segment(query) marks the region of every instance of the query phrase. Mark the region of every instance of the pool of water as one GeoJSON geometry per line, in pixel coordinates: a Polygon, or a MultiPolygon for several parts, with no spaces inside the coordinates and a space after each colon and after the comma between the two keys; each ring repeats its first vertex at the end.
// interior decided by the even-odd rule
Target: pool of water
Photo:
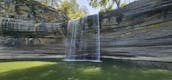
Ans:
{"type": "Polygon", "coordinates": [[[172,80],[172,63],[149,62],[141,61],[127,61],[115,60],[105,59],[107,60],[102,60],[102,62],[101,63],[87,62],[73,62],[53,61],[22,61],[4,62],[0,62],[0,80],[172,80]]]}

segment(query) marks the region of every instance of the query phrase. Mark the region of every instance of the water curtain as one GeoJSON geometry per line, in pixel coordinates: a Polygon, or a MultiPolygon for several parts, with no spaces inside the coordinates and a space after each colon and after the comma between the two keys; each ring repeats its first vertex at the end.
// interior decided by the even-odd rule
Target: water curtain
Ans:
{"type": "Polygon", "coordinates": [[[94,15],[85,17],[79,19],[71,20],[68,23],[68,30],[66,46],[66,56],[65,61],[87,61],[100,62],[100,28],[99,17],[99,13],[98,15],[94,15]]]}

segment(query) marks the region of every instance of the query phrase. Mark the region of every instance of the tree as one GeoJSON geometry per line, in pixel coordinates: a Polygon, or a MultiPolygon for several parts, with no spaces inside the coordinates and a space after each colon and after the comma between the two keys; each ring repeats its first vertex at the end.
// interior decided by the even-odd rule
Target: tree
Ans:
{"type": "Polygon", "coordinates": [[[100,7],[101,8],[101,12],[105,12],[111,10],[114,4],[116,4],[117,8],[123,7],[127,4],[125,0],[122,4],[121,0],[89,0],[89,3],[92,7],[97,8],[95,7],[100,7]]]}
{"type": "Polygon", "coordinates": [[[42,3],[42,4],[46,6],[50,6],[60,11],[70,18],[70,19],[74,19],[82,17],[88,14],[88,11],[86,7],[80,7],[79,4],[77,4],[76,0],[36,0],[38,1],[42,3]]]}
{"type": "Polygon", "coordinates": [[[63,0],[65,1],[60,1],[60,3],[58,7],[58,10],[65,14],[66,15],[71,19],[74,19],[82,17],[88,14],[87,12],[87,8],[82,7],[82,8],[77,4],[76,0],[71,0],[67,1],[69,0],[63,0]]]}

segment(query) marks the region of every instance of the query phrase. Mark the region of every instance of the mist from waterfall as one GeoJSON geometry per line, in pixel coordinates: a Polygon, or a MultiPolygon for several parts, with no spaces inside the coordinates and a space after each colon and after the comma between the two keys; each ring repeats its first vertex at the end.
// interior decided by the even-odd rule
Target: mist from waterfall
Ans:
{"type": "Polygon", "coordinates": [[[99,14],[97,15],[93,15],[85,17],[79,19],[71,20],[68,23],[68,28],[67,32],[68,32],[67,36],[66,49],[66,56],[65,61],[85,61],[100,62],[100,27],[99,18],[99,14]]]}

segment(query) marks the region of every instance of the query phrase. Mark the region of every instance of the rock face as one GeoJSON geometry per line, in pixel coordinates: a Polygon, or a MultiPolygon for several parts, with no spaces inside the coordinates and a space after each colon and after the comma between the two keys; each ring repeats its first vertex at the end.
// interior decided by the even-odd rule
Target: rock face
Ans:
{"type": "MultiPolygon", "coordinates": [[[[172,38],[171,39],[172,31],[172,26],[171,28],[172,22],[172,1],[170,0],[141,0],[130,4],[123,8],[117,9],[118,10],[113,10],[107,13],[102,13],[100,17],[101,29],[101,50],[102,56],[109,57],[118,57],[117,59],[121,58],[126,59],[148,60],[161,61],[172,61],[172,53],[171,55],[172,49],[172,42],[171,44],[172,38]]],[[[91,31],[95,30],[90,27],[89,29],[92,29],[91,31]]],[[[95,15],[92,15],[88,17],[92,17],[95,15]]],[[[92,25],[91,23],[87,25],[92,25]]],[[[90,20],[88,19],[88,21],[92,21],[90,20]]],[[[90,33],[92,32],[87,32],[90,33]]]]}
{"type": "Polygon", "coordinates": [[[172,38],[172,1],[170,0],[141,0],[130,4],[125,7],[121,9],[114,10],[104,14],[102,14],[101,19],[102,17],[101,24],[102,28],[101,29],[101,48],[103,55],[110,55],[123,57],[127,56],[128,57],[139,57],[137,56],[146,57],[154,57],[164,59],[164,58],[169,60],[169,56],[171,59],[172,55],[172,42],[171,44],[172,38]]]}
{"type": "Polygon", "coordinates": [[[45,6],[38,2],[33,0],[1,0],[0,3],[1,4],[0,7],[0,15],[1,17],[5,17],[17,19],[29,20],[33,20],[38,23],[38,22],[42,22],[46,23],[51,22],[57,23],[58,22],[64,22],[68,20],[68,18],[63,14],[61,12],[54,9],[50,7],[45,6]]]}
{"type": "MultiPolygon", "coordinates": [[[[145,60],[164,61],[168,61],[172,62],[172,7],[172,0],[140,0],[130,4],[125,7],[105,13],[100,13],[101,33],[101,50],[102,56],[107,57],[118,57],[118,59],[130,59],[145,60]]],[[[55,54],[60,54],[64,55],[65,51],[65,41],[66,35],[61,28],[57,28],[56,37],[49,35],[45,37],[28,37],[27,39],[23,38],[8,38],[8,40],[4,37],[2,37],[1,42],[7,44],[8,48],[1,47],[0,53],[6,53],[1,55],[9,54],[14,56],[13,53],[17,54],[20,59],[21,54],[26,55],[25,57],[29,57],[33,58],[33,56],[45,56],[46,53],[51,54],[51,53],[55,54]],[[25,44],[21,46],[16,48],[16,44],[25,44]]],[[[11,5],[11,8],[16,8],[14,9],[9,9],[9,14],[8,15],[4,14],[4,6],[0,7],[1,11],[0,12],[2,17],[12,17],[16,18],[22,16],[24,16],[30,19],[33,19],[34,22],[64,22],[68,19],[58,12],[55,11],[50,8],[45,7],[41,5],[37,2],[33,3],[32,0],[16,0],[15,4],[20,4],[18,5],[11,5]],[[20,10],[16,12],[15,9],[19,9],[20,10]],[[56,16],[58,17],[52,17],[52,15],[56,16]],[[23,7],[17,7],[21,5],[23,7]],[[16,14],[10,14],[12,12],[16,14]],[[34,5],[30,5],[31,3],[34,5]],[[50,14],[50,16],[46,16],[50,14]]],[[[94,34],[94,29],[89,28],[94,34]]],[[[4,0],[10,4],[8,1],[12,0],[4,0]]],[[[87,24],[90,26],[92,24],[87,24]]],[[[88,20],[88,22],[92,20],[88,20]]],[[[37,27],[41,29],[41,27],[37,27]]],[[[92,34],[90,31],[90,35],[92,34]]],[[[5,3],[0,3],[3,4],[5,3]]],[[[93,16],[88,16],[91,17],[93,16]]]]}
{"type": "Polygon", "coordinates": [[[2,58],[9,59],[7,58],[24,57],[31,57],[43,55],[46,55],[46,53],[64,53],[64,48],[65,32],[65,28],[61,25],[57,25],[60,23],[64,23],[68,21],[68,18],[63,14],[61,12],[54,9],[50,7],[45,6],[38,2],[33,0],[0,0],[0,59],[2,58]]]}

